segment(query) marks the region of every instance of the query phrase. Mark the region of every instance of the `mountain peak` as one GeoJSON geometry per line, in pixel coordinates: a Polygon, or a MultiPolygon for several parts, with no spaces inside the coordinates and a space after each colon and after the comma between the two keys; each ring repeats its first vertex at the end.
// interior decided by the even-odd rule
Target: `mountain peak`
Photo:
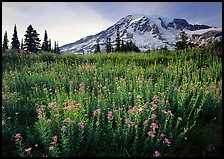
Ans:
{"type": "Polygon", "coordinates": [[[116,37],[117,27],[119,27],[120,34],[120,38],[126,41],[132,41],[138,46],[140,50],[145,51],[149,49],[158,49],[167,46],[167,48],[171,50],[175,48],[175,44],[179,39],[179,34],[182,30],[187,31],[185,32],[211,28],[211,26],[203,25],[193,25],[188,23],[187,20],[178,18],[172,19],[160,16],[161,15],[153,15],[135,14],[131,14],[122,18],[116,23],[110,27],[94,35],[82,38],[74,43],[68,44],[61,47],[60,48],[62,52],[67,52],[82,53],[86,54],[94,52],[96,45],[96,40],[100,45],[101,51],[105,53],[106,47],[106,38],[110,37],[112,45],[115,46],[115,41],[116,37]]]}

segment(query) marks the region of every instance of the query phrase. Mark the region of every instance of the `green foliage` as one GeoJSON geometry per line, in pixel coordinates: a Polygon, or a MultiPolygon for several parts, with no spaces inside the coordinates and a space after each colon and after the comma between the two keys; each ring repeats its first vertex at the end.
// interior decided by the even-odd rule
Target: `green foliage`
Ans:
{"type": "Polygon", "coordinates": [[[148,54],[131,52],[125,53],[74,55],[70,54],[60,55],[43,52],[39,54],[22,55],[11,52],[3,53],[2,106],[2,114],[4,145],[3,143],[4,156],[67,157],[81,157],[110,156],[125,157],[129,156],[136,157],[153,157],[157,150],[162,157],[177,156],[185,156],[196,152],[202,156],[202,151],[209,155],[208,146],[212,144],[212,150],[221,145],[221,134],[222,86],[222,64],[218,55],[213,52],[201,49],[189,50],[178,56],[176,51],[165,52],[152,51],[148,54]],[[22,140],[10,142],[11,136],[21,132],[22,140]],[[32,148],[29,154],[28,148],[32,148]]]}

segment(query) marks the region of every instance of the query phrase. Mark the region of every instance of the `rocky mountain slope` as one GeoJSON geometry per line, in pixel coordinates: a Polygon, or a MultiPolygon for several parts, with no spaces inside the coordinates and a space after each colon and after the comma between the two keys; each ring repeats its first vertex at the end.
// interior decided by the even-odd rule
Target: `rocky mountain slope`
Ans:
{"type": "Polygon", "coordinates": [[[151,49],[158,49],[166,46],[170,50],[175,49],[175,44],[179,39],[179,35],[180,31],[185,31],[189,36],[189,40],[194,39],[195,42],[200,43],[204,41],[201,39],[208,39],[206,31],[211,32],[215,29],[215,33],[209,33],[214,37],[218,34],[220,34],[220,30],[214,27],[205,25],[201,25],[195,24],[197,25],[190,24],[184,19],[171,19],[159,16],[150,16],[139,14],[135,14],[133,15],[129,15],[119,20],[118,22],[107,29],[100,32],[96,34],[85,37],[73,43],[67,44],[60,47],[61,52],[79,53],[86,54],[93,53],[96,47],[96,44],[99,43],[100,44],[101,52],[106,52],[106,38],[110,36],[111,40],[112,46],[115,47],[115,43],[117,27],[119,27],[120,35],[121,39],[125,41],[132,41],[138,46],[141,51],[145,51],[151,49]],[[205,32],[201,31],[205,29],[205,32]],[[200,31],[204,33],[200,34],[200,31]]]}

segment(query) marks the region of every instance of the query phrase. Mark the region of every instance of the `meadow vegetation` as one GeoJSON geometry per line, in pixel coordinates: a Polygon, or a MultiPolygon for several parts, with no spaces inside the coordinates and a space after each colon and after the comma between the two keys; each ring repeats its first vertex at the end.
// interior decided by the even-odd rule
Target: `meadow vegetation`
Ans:
{"type": "Polygon", "coordinates": [[[120,53],[77,55],[66,54],[60,55],[47,53],[35,54],[20,54],[9,50],[2,54],[2,138],[3,156],[38,157],[51,157],[55,156],[64,157],[68,156],[77,157],[81,156],[94,157],[112,156],[125,157],[129,156],[136,157],[154,157],[191,156],[221,156],[222,132],[222,52],[206,49],[188,49],[183,51],[151,51],[147,53],[120,53]]]}

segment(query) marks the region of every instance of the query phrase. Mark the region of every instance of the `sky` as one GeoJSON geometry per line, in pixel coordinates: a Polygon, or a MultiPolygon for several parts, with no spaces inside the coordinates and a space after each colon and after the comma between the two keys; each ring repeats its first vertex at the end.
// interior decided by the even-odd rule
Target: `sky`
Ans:
{"type": "Polygon", "coordinates": [[[124,17],[131,14],[158,15],[169,18],[181,18],[185,19],[192,24],[203,24],[218,27],[222,27],[222,2],[2,2],[2,40],[6,30],[10,44],[11,41],[15,24],[16,24],[19,40],[23,39],[28,26],[31,24],[36,31],[40,34],[39,37],[43,43],[44,35],[44,31],[46,30],[51,42],[58,41],[59,46],[70,43],[72,43],[84,37],[96,34],[108,28],[124,17]]]}

